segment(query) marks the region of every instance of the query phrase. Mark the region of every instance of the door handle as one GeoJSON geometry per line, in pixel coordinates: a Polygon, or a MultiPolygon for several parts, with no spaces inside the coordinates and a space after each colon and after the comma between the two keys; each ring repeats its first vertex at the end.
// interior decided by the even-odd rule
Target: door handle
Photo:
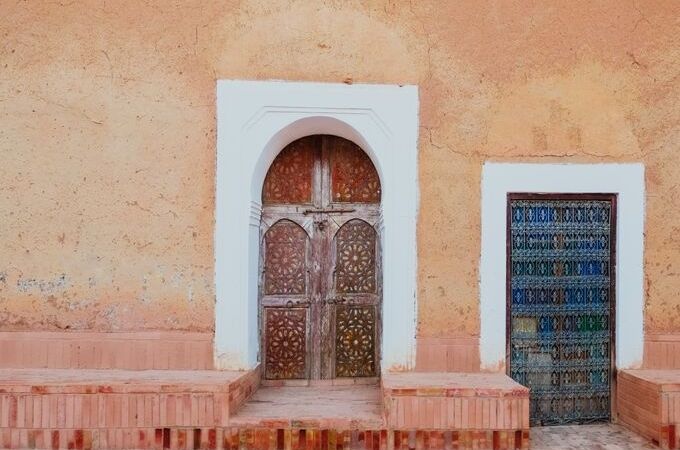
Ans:
{"type": "Polygon", "coordinates": [[[322,208],[323,209],[307,209],[303,211],[303,214],[306,215],[318,213],[335,214],[356,212],[355,211],[355,209],[338,209],[330,208],[326,209],[322,208]]]}
{"type": "Polygon", "coordinates": [[[335,298],[327,299],[326,302],[328,304],[344,304],[347,300],[343,297],[338,297],[340,298],[335,298]]]}
{"type": "Polygon", "coordinates": [[[290,300],[286,303],[286,308],[299,307],[306,307],[310,305],[312,303],[308,300],[298,300],[294,301],[290,300]]]}

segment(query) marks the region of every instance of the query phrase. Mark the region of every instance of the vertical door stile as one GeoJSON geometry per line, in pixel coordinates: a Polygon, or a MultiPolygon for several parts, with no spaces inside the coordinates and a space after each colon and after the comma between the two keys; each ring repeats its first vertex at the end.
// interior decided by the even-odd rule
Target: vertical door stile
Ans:
{"type": "MultiPolygon", "coordinates": [[[[334,330],[331,319],[335,312],[334,305],[330,302],[331,296],[330,290],[332,286],[329,280],[332,270],[332,262],[330,250],[334,227],[333,219],[328,213],[320,213],[326,226],[325,227],[320,245],[320,258],[321,270],[319,281],[321,290],[319,299],[320,303],[321,315],[319,319],[320,333],[320,350],[319,354],[320,372],[319,378],[327,379],[332,378],[331,371],[333,360],[333,349],[330,344],[334,330]]],[[[319,192],[321,199],[320,205],[322,210],[330,209],[330,195],[329,190],[330,180],[329,157],[332,144],[327,136],[323,136],[321,142],[320,172],[321,188],[319,192]]]]}
{"type": "MultiPolygon", "coordinates": [[[[318,212],[311,213],[312,223],[311,231],[312,235],[312,256],[311,269],[312,281],[311,285],[313,294],[310,309],[310,355],[311,369],[310,378],[315,381],[321,377],[321,366],[318,356],[321,349],[321,331],[318,325],[322,315],[323,287],[321,280],[323,272],[323,234],[325,227],[324,219],[318,212]]],[[[312,197],[314,210],[323,209],[323,197],[322,193],[323,187],[322,137],[318,137],[314,151],[314,168],[312,197]]]]}

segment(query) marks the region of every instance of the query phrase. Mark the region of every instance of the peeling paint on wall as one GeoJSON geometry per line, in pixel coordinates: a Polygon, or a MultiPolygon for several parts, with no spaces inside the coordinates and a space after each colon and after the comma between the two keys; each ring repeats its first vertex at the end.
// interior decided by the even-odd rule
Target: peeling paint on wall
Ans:
{"type": "Polygon", "coordinates": [[[29,292],[52,293],[56,291],[64,290],[67,284],[65,274],[63,274],[53,279],[21,279],[17,280],[17,288],[19,292],[29,292]]]}

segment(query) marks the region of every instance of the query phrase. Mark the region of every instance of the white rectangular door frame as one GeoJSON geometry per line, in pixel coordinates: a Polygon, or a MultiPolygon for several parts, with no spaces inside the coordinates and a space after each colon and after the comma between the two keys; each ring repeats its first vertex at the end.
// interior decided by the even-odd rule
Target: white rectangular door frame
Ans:
{"type": "Polygon", "coordinates": [[[507,194],[513,192],[558,193],[617,193],[616,292],[615,344],[616,348],[616,367],[620,369],[641,367],[644,347],[643,318],[644,293],[643,286],[643,260],[645,197],[644,166],[638,163],[624,164],[540,164],[486,163],[483,168],[482,179],[482,235],[480,268],[481,324],[480,349],[482,371],[504,371],[506,364],[506,223],[507,194]]]}

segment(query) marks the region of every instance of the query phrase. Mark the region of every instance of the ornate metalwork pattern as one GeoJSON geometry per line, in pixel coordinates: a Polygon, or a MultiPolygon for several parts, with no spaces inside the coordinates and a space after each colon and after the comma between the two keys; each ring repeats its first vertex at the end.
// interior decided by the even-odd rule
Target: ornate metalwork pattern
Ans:
{"type": "Polygon", "coordinates": [[[379,178],[376,170],[369,157],[362,149],[352,142],[345,139],[335,138],[333,142],[333,152],[331,156],[331,201],[336,202],[359,203],[376,203],[380,202],[381,191],[379,178]]]}
{"type": "Polygon", "coordinates": [[[265,369],[265,378],[270,379],[297,379],[306,378],[307,374],[306,356],[307,350],[306,340],[307,336],[307,310],[303,308],[265,308],[265,352],[266,356],[265,369]]]}
{"type": "Polygon", "coordinates": [[[295,141],[282,150],[270,167],[264,181],[262,198],[263,204],[278,204],[311,203],[312,197],[312,179],[314,164],[320,140],[318,136],[310,136],[295,141]]]}
{"type": "Polygon", "coordinates": [[[353,219],[341,227],[336,236],[336,292],[341,293],[376,293],[376,233],[373,227],[361,220],[353,219]]]}
{"type": "Polygon", "coordinates": [[[533,425],[608,420],[610,415],[611,336],[610,319],[612,268],[612,202],[607,200],[592,200],[510,199],[509,204],[510,296],[510,376],[531,389],[530,419],[533,425]]]}
{"type": "Polygon", "coordinates": [[[375,315],[375,306],[338,306],[336,310],[336,377],[367,377],[376,376],[375,351],[375,336],[376,332],[375,315]]]}
{"type": "Polygon", "coordinates": [[[282,220],[273,225],[267,232],[265,236],[265,262],[264,291],[265,295],[288,294],[306,294],[306,251],[308,239],[305,231],[299,225],[287,220],[282,220]]]}

